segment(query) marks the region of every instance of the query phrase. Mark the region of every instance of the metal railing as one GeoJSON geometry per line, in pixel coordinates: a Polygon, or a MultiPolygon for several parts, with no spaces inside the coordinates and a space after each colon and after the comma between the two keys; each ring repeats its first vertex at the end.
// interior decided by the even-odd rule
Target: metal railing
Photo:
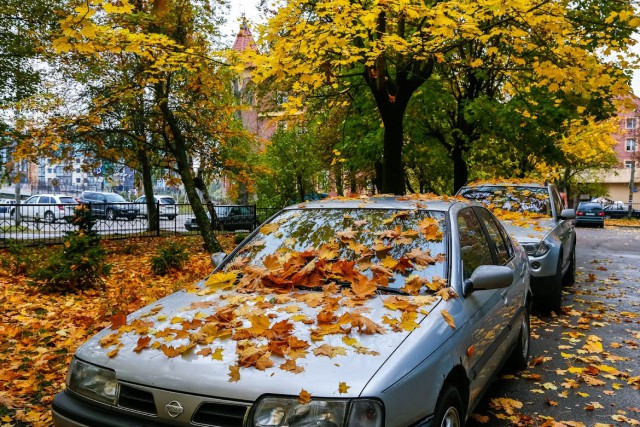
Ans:
{"type": "MultiPolygon", "coordinates": [[[[89,205],[95,221],[94,229],[104,239],[123,239],[135,237],[145,237],[199,235],[199,228],[190,204],[156,204],[156,209],[159,214],[154,223],[150,223],[146,204],[126,203],[93,203],[89,205]]],[[[8,247],[9,243],[13,241],[31,245],[50,245],[63,243],[66,233],[78,229],[72,220],[77,204],[22,204],[18,205],[0,205],[0,248],[8,247]]],[[[280,210],[276,208],[260,208],[253,205],[215,205],[216,218],[211,222],[215,233],[240,232],[249,232],[280,210]]]]}

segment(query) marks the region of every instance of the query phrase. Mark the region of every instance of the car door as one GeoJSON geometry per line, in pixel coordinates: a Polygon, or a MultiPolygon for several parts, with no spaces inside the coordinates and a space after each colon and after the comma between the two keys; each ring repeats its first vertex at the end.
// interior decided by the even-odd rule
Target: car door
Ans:
{"type": "Polygon", "coordinates": [[[139,213],[143,216],[147,216],[146,196],[143,196],[138,199],[137,199],[135,207],[139,208],[139,213]]]}
{"type": "Polygon", "coordinates": [[[555,220],[555,227],[553,231],[557,238],[561,241],[563,258],[562,262],[563,264],[562,270],[565,271],[569,264],[572,258],[572,252],[574,249],[574,238],[575,230],[573,221],[560,218],[561,213],[564,205],[555,187],[550,186],[550,191],[551,199],[555,212],[554,218],[555,220]]]}
{"type": "MultiPolygon", "coordinates": [[[[505,300],[504,289],[493,289],[491,290],[477,290],[464,297],[464,305],[470,319],[472,352],[469,358],[471,386],[471,401],[475,401],[487,386],[500,362],[493,356],[501,350],[501,339],[505,337],[508,332],[509,320],[505,314],[508,310],[505,300]]],[[[457,222],[460,244],[460,257],[462,265],[462,280],[469,279],[476,268],[482,265],[493,265],[497,264],[495,252],[485,229],[472,207],[460,210],[457,218],[457,222]]]]}
{"type": "Polygon", "coordinates": [[[20,216],[24,219],[31,219],[36,217],[38,213],[38,208],[37,203],[38,205],[41,196],[32,196],[28,198],[20,208],[20,216]]]}

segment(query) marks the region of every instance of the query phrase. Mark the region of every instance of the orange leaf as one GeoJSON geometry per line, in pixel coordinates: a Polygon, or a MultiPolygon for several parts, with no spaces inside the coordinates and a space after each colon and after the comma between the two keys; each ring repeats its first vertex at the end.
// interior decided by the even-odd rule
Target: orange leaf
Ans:
{"type": "Polygon", "coordinates": [[[350,386],[347,385],[346,382],[340,382],[339,384],[339,388],[338,390],[340,394],[345,394],[347,393],[350,386]]]}
{"type": "Polygon", "coordinates": [[[239,366],[238,365],[234,365],[229,367],[229,378],[228,382],[236,382],[240,380],[239,366]]]}
{"type": "Polygon", "coordinates": [[[137,345],[134,349],[134,352],[139,352],[148,346],[151,340],[151,336],[145,336],[147,337],[142,337],[137,341],[137,345]]]}
{"type": "Polygon", "coordinates": [[[299,398],[298,401],[302,404],[306,404],[310,402],[311,400],[311,394],[305,390],[303,388],[299,394],[299,398]]]}
{"type": "Polygon", "coordinates": [[[441,313],[444,318],[446,322],[451,328],[455,329],[456,327],[455,322],[452,316],[446,310],[442,310],[441,313]]]}
{"type": "Polygon", "coordinates": [[[122,326],[126,324],[126,316],[124,313],[120,312],[110,317],[110,318],[111,324],[112,322],[110,329],[115,330],[122,326]]]}

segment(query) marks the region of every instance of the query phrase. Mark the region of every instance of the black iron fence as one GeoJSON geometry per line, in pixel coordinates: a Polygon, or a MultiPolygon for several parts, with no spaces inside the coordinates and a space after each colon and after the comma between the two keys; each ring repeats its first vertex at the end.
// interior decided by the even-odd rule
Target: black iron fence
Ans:
{"type": "MultiPolygon", "coordinates": [[[[123,239],[135,237],[148,237],[194,235],[199,234],[199,225],[189,204],[156,204],[156,209],[159,215],[154,221],[150,221],[146,204],[126,203],[97,203],[88,205],[96,221],[94,228],[104,239],[123,239]]],[[[11,241],[32,245],[42,245],[61,244],[67,232],[78,229],[72,220],[77,204],[26,204],[16,205],[2,204],[0,208],[0,248],[8,246],[11,241]]],[[[214,209],[216,214],[214,219],[209,218],[216,233],[239,232],[250,232],[278,211],[278,208],[261,208],[254,205],[215,205],[214,209]]]]}

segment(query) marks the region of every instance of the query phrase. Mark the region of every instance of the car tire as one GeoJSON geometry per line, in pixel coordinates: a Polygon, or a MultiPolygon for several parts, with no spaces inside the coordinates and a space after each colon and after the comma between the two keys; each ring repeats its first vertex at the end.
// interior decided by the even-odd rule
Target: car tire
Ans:
{"type": "Polygon", "coordinates": [[[576,246],[575,241],[572,246],[572,253],[569,267],[563,277],[563,285],[567,286],[575,284],[576,264],[576,246]]]}
{"type": "Polygon", "coordinates": [[[114,220],[116,219],[115,215],[115,211],[114,213],[113,209],[108,209],[105,216],[107,220],[114,220]]]}
{"type": "Polygon", "coordinates": [[[177,217],[173,215],[170,215],[166,217],[168,218],[166,219],[171,220],[173,220],[177,217]]]}
{"type": "Polygon", "coordinates": [[[463,401],[460,393],[456,387],[449,383],[445,383],[438,399],[435,409],[434,427],[463,427],[465,418],[463,401]]]}
{"type": "Polygon", "coordinates": [[[562,304],[563,277],[562,270],[562,254],[559,255],[558,263],[555,276],[553,277],[552,284],[552,291],[550,296],[550,300],[548,304],[548,309],[556,312],[557,313],[561,310],[562,304]]]}
{"type": "Polygon", "coordinates": [[[528,366],[530,346],[530,310],[531,304],[526,302],[525,307],[525,312],[521,324],[521,328],[518,337],[518,341],[509,361],[512,367],[517,370],[525,370],[528,366]]]}
{"type": "Polygon", "coordinates": [[[43,218],[46,223],[51,223],[55,222],[56,219],[54,214],[50,211],[46,211],[43,218]]]}

